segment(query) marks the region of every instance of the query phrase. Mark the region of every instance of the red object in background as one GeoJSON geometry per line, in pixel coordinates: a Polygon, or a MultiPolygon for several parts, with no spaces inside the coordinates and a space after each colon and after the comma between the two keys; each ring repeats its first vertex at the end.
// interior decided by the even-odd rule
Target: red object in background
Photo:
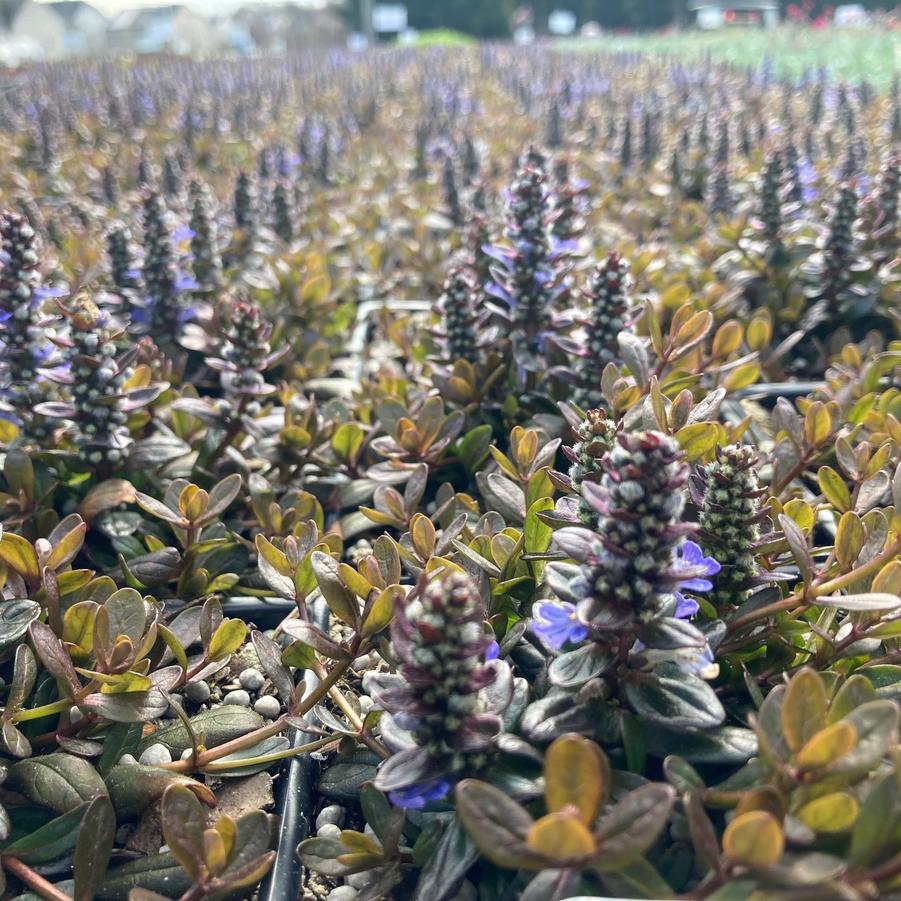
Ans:
{"type": "Polygon", "coordinates": [[[796,21],[802,19],[803,13],[800,7],[793,3],[788,5],[786,12],[789,19],[796,21]]]}
{"type": "Polygon", "coordinates": [[[727,23],[732,23],[735,19],[735,12],[731,9],[725,11],[724,16],[724,21],[727,23]]]}

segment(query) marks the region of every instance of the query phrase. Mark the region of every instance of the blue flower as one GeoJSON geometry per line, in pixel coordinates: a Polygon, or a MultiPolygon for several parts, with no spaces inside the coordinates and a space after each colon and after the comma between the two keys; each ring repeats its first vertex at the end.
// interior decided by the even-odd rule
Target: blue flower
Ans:
{"type": "Polygon", "coordinates": [[[682,570],[687,570],[690,574],[687,578],[679,579],[679,588],[700,591],[707,591],[713,589],[713,584],[707,579],[700,577],[714,575],[720,572],[721,566],[714,558],[704,556],[701,547],[693,541],[685,540],[679,549],[675,561],[675,569],[677,573],[682,570]]]}
{"type": "Polygon", "coordinates": [[[690,598],[686,598],[681,592],[675,592],[677,604],[676,606],[675,617],[679,619],[689,619],[695,615],[699,610],[699,604],[694,600],[690,598]]]}
{"type": "Polygon", "coordinates": [[[588,636],[588,628],[578,621],[575,604],[563,602],[542,601],[534,605],[532,631],[554,648],[559,648],[568,642],[580,642],[588,636]]]}
{"type": "Polygon", "coordinates": [[[494,639],[487,647],[485,651],[485,660],[488,661],[496,659],[499,657],[499,643],[494,639]]]}
{"type": "Polygon", "coordinates": [[[442,799],[446,796],[450,788],[450,783],[443,779],[439,778],[422,783],[415,784],[406,788],[389,792],[388,796],[392,804],[400,808],[420,810],[424,808],[427,802],[442,799]]]}

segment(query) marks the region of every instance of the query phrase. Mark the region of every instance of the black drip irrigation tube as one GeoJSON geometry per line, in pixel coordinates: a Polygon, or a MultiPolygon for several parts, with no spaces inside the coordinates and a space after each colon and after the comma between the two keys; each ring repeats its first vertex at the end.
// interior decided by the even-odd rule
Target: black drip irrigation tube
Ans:
{"type": "MultiPolygon", "coordinates": [[[[270,871],[260,885],[256,898],[260,901],[296,901],[301,895],[301,866],[295,852],[298,844],[310,834],[316,801],[314,786],[320,765],[311,753],[294,756],[284,763],[278,773],[275,790],[275,813],[279,821],[275,861],[270,871]]],[[[252,598],[237,598],[227,603],[226,609],[229,614],[250,620],[261,629],[276,628],[294,607],[293,603],[279,599],[274,601],[252,598]]],[[[311,614],[313,621],[323,629],[328,625],[328,609],[322,601],[312,604],[311,614]]],[[[291,743],[296,748],[319,737],[296,731],[291,743]]],[[[315,689],[319,680],[310,670],[303,674],[307,694],[315,689]]]]}

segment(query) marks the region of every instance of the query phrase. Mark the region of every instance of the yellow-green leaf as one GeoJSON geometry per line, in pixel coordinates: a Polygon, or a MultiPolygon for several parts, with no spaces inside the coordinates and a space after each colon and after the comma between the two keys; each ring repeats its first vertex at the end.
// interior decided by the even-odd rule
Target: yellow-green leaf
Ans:
{"type": "Polygon", "coordinates": [[[851,507],[851,499],[849,490],[840,474],[830,466],[822,466],[818,471],[817,478],[820,489],[826,499],[837,511],[842,512],[848,511],[851,507]]]}
{"type": "Polygon", "coordinates": [[[846,721],[840,721],[821,730],[811,737],[807,743],[798,751],[796,761],[798,768],[803,771],[821,769],[830,765],[851,751],[857,743],[857,732],[853,725],[846,721]]]}
{"type": "Polygon", "coordinates": [[[4,531],[0,537],[0,559],[16,572],[28,583],[37,583],[40,579],[40,573],[37,557],[33,547],[25,538],[4,531]]]}
{"type": "Polygon", "coordinates": [[[723,851],[734,862],[753,867],[767,867],[776,864],[781,858],[784,850],[785,840],[780,824],[770,813],[763,811],[751,811],[736,817],[728,824],[723,836],[723,851]]]}
{"type": "Polygon", "coordinates": [[[717,444],[721,442],[725,435],[721,425],[715,422],[699,422],[686,425],[680,429],[675,436],[680,446],[685,452],[689,460],[698,460],[713,451],[717,444]]]}
{"type": "Polygon", "coordinates": [[[562,866],[570,862],[576,862],[591,855],[595,849],[594,838],[582,821],[575,814],[558,811],[544,816],[533,824],[527,835],[527,843],[532,850],[546,857],[556,865],[562,866]]]}
{"type": "Polygon", "coordinates": [[[816,672],[810,669],[803,669],[792,678],[787,687],[781,710],[781,722],[784,738],[790,750],[794,752],[799,751],[825,725],[828,705],[826,690],[822,680],[816,672]]]}
{"type": "Polygon", "coordinates": [[[399,585],[392,585],[384,589],[378,596],[366,614],[362,626],[362,633],[365,638],[377,633],[389,625],[393,617],[397,602],[403,599],[405,590],[399,585]]]}
{"type": "Polygon", "coordinates": [[[835,556],[841,566],[845,568],[850,568],[856,560],[866,542],[866,530],[859,516],[854,511],[848,511],[842,515],[837,528],[835,540],[835,556]]]}
{"type": "Polygon", "coordinates": [[[569,733],[556,739],[549,748],[544,759],[545,799],[548,810],[552,812],[562,811],[568,808],[575,809],[584,824],[590,827],[596,817],[609,790],[610,778],[609,764],[596,744],[581,736],[569,733]]]}
{"type": "Polygon", "coordinates": [[[239,649],[244,642],[246,635],[246,626],[244,622],[238,619],[228,619],[219,624],[210,641],[208,656],[211,661],[219,660],[239,649]]]}
{"type": "Polygon", "coordinates": [[[828,438],[832,428],[831,418],[828,410],[822,402],[814,401],[807,409],[804,422],[804,435],[809,446],[814,447],[818,446],[828,438]]]}
{"type": "Polygon", "coordinates": [[[811,829],[817,832],[826,833],[840,833],[848,830],[856,821],[859,811],[859,806],[854,797],[843,792],[836,792],[815,799],[804,805],[797,813],[798,819],[811,829]]]}

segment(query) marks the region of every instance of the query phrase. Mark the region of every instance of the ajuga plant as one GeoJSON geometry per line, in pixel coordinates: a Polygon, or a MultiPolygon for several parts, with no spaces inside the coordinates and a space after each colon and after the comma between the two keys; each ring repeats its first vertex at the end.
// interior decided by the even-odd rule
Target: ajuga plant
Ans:
{"type": "Polygon", "coordinates": [[[132,239],[130,231],[124,223],[118,222],[111,227],[106,236],[106,248],[109,264],[112,287],[121,300],[124,308],[123,312],[128,313],[140,301],[142,284],[140,263],[137,254],[137,249],[132,239]]]}
{"type": "Polygon", "coordinates": [[[611,689],[627,705],[643,716],[666,725],[717,726],[725,716],[718,699],[703,680],[717,673],[707,636],[687,621],[698,611],[698,604],[683,592],[711,590],[709,577],[719,572],[720,565],[687,537],[696,527],[682,521],[688,468],[674,440],[658,432],[620,433],[612,450],[603,457],[604,475],[599,482],[582,481],[581,492],[598,516],[597,531],[574,526],[561,529],[554,535],[554,545],[577,563],[548,563],[546,581],[559,600],[538,602],[534,611],[533,631],[553,649],[571,648],[552,659],[548,672],[552,684],[574,689],[599,676],[606,676],[611,689]],[[678,721],[671,694],[688,686],[706,698],[704,716],[692,722],[678,721]]]}
{"type": "Polygon", "coordinates": [[[236,179],[232,204],[233,218],[235,229],[247,235],[253,235],[257,224],[257,200],[252,179],[247,171],[242,170],[236,179]]]}
{"type": "Polygon", "coordinates": [[[438,305],[442,321],[443,343],[443,356],[450,362],[461,359],[474,364],[479,360],[479,342],[480,320],[475,308],[476,298],[476,286],[472,271],[464,261],[456,260],[451,264],[438,305]]]}
{"type": "Polygon", "coordinates": [[[757,217],[756,226],[766,247],[767,258],[772,260],[782,253],[782,235],[783,219],[781,190],[783,171],[782,158],[779,153],[772,151],[767,154],[759,180],[757,217]]]}
{"type": "Polygon", "coordinates": [[[223,298],[217,310],[217,319],[221,344],[218,356],[209,357],[206,364],[219,372],[223,394],[234,406],[238,414],[256,415],[260,410],[260,401],[276,389],[265,381],[265,373],[286,350],[273,354],[269,343],[272,327],[263,317],[259,307],[250,300],[223,298]]]}
{"type": "Polygon", "coordinates": [[[444,160],[442,172],[442,179],[444,207],[453,225],[459,227],[463,225],[464,220],[455,165],[453,157],[449,153],[444,160]]]}
{"type": "Polygon", "coordinates": [[[606,259],[595,267],[584,290],[584,294],[590,306],[588,314],[583,321],[586,334],[584,345],[579,351],[574,367],[576,380],[575,402],[583,407],[600,405],[603,401],[600,387],[601,377],[606,367],[620,359],[619,340],[629,329],[629,276],[628,263],[616,252],[611,252],[606,259]]]}
{"type": "Polygon", "coordinates": [[[381,738],[393,753],[381,766],[373,784],[388,794],[393,803],[403,807],[416,808],[446,796],[454,782],[464,774],[472,775],[485,765],[494,738],[501,730],[502,692],[489,703],[484,690],[494,683],[503,664],[486,662],[494,640],[484,627],[485,610],[475,583],[461,572],[450,572],[420,588],[420,597],[398,604],[391,626],[391,650],[398,663],[396,674],[367,673],[365,689],[386,712],[380,722],[381,738]]]}
{"type": "Polygon", "coordinates": [[[552,212],[551,234],[560,242],[576,242],[584,230],[581,206],[587,185],[586,181],[573,179],[570,173],[570,163],[562,157],[554,162],[553,171],[552,212]]]}
{"type": "Polygon", "coordinates": [[[875,188],[868,197],[863,215],[867,236],[867,246],[878,263],[889,262],[899,253],[899,193],[901,193],[901,158],[893,154],[885,159],[881,167],[875,188]]]}
{"type": "Polygon", "coordinates": [[[193,273],[199,289],[202,293],[212,293],[222,284],[222,263],[218,245],[218,237],[215,219],[212,212],[209,191],[205,183],[195,179],[191,183],[189,190],[190,210],[190,218],[189,222],[191,233],[190,244],[193,273]]]}
{"type": "Polygon", "coordinates": [[[129,416],[153,401],[166,386],[151,384],[146,366],[137,371],[129,364],[135,353],[118,354],[116,342],[121,336],[121,328],[114,325],[109,313],[99,308],[89,296],[82,294],[60,307],[69,325],[67,335],[57,340],[64,344],[63,357],[67,365],[65,378],[56,378],[67,383],[71,401],[40,404],[37,410],[45,415],[66,420],[69,424],[67,431],[81,463],[95,469],[107,469],[124,461],[133,442],[128,426],[129,416]]]}
{"type": "Polygon", "coordinates": [[[147,187],[143,191],[144,244],[143,279],[146,292],[146,314],[143,318],[155,340],[167,347],[172,347],[176,341],[181,325],[190,314],[190,310],[185,306],[182,288],[183,281],[179,272],[174,249],[169,214],[157,190],[147,187]]]}
{"type": "Polygon", "coordinates": [[[513,247],[495,247],[492,252],[497,264],[492,269],[493,282],[487,288],[489,294],[504,301],[508,308],[498,312],[510,322],[517,367],[527,371],[538,371],[552,319],[552,307],[566,290],[561,283],[564,274],[560,254],[553,247],[549,229],[549,209],[544,157],[533,147],[525,156],[508,191],[505,235],[513,247]]]}
{"type": "Polygon", "coordinates": [[[617,424],[600,409],[589,409],[584,418],[573,430],[578,440],[569,448],[563,448],[572,465],[569,474],[570,486],[576,494],[578,508],[578,517],[587,527],[597,527],[599,523],[598,512],[588,501],[583,491],[583,484],[588,481],[599,483],[604,473],[603,460],[612,449],[616,440],[617,424]]]}
{"type": "Polygon", "coordinates": [[[804,326],[809,332],[826,322],[837,323],[840,316],[858,320],[862,314],[871,310],[875,298],[864,285],[858,283],[861,271],[866,271],[866,263],[857,256],[858,241],[855,229],[858,209],[858,195],[852,183],[845,183],[840,188],[832,208],[828,228],[823,232],[821,249],[807,264],[805,271],[810,281],[808,292],[813,304],[805,315],[804,326]]]}
{"type": "Polygon", "coordinates": [[[0,360],[0,403],[8,418],[17,423],[23,436],[38,439],[46,437],[33,410],[34,405],[41,395],[41,373],[45,368],[53,366],[54,350],[43,334],[41,306],[43,299],[53,293],[41,286],[40,257],[39,248],[34,230],[24,217],[11,211],[5,211],[0,214],[0,360]]]}
{"type": "Polygon", "coordinates": [[[295,236],[295,212],[293,208],[292,192],[285,180],[278,180],[273,188],[272,201],[272,227],[273,231],[281,241],[287,245],[291,244],[295,236]]]}
{"type": "Polygon", "coordinates": [[[713,576],[713,589],[707,596],[717,612],[721,614],[741,605],[748,599],[758,568],[755,555],[760,532],[760,523],[766,514],[761,511],[759,500],[766,493],[759,486],[756,470],[757,459],[751,446],[730,445],[723,448],[717,448],[715,460],[698,468],[690,480],[692,499],[698,510],[701,546],[720,564],[720,571],[713,576]]]}

